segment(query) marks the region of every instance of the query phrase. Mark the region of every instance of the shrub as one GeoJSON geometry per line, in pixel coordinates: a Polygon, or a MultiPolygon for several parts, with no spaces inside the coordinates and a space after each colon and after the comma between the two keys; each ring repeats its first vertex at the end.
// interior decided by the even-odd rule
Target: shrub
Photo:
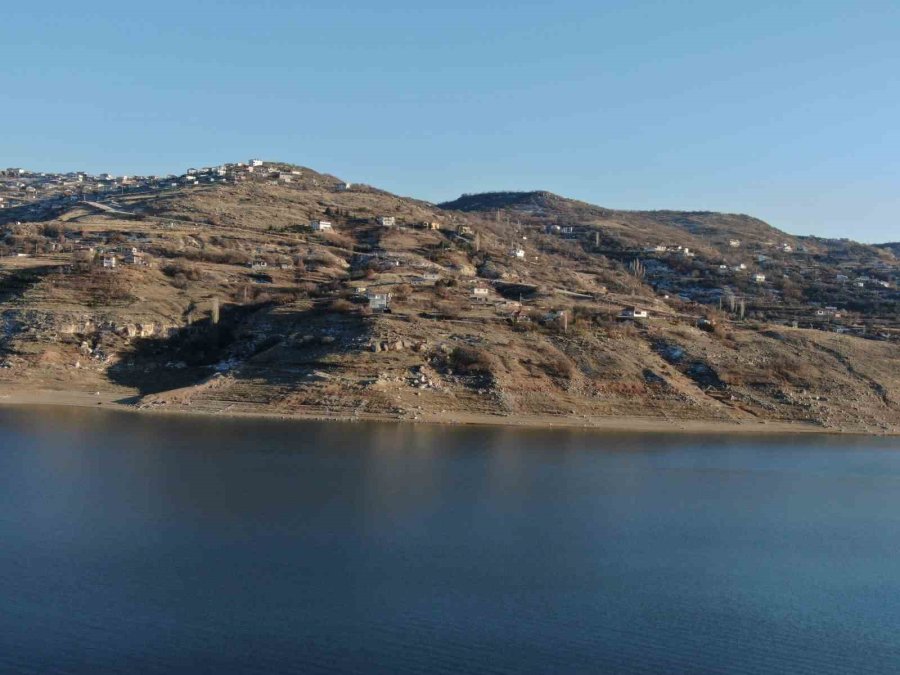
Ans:
{"type": "Polygon", "coordinates": [[[194,266],[188,265],[181,261],[174,261],[163,266],[162,271],[165,275],[177,280],[182,280],[199,281],[202,277],[202,272],[194,266]]]}
{"type": "Polygon", "coordinates": [[[355,308],[355,305],[346,299],[342,298],[337,298],[332,300],[329,306],[329,311],[339,313],[345,314],[353,312],[355,308]]]}
{"type": "Polygon", "coordinates": [[[463,374],[491,374],[495,365],[494,359],[486,350],[476,347],[460,346],[455,349],[451,356],[451,366],[456,373],[463,374]]]}
{"type": "Polygon", "coordinates": [[[542,354],[543,357],[541,367],[548,375],[565,379],[571,379],[574,375],[576,371],[574,363],[568,356],[557,350],[548,347],[542,354]]]}

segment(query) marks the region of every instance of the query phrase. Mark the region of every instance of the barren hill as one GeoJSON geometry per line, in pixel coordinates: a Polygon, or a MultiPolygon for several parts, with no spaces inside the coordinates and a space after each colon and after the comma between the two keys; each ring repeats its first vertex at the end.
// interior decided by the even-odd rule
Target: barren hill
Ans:
{"type": "Polygon", "coordinates": [[[139,407],[178,410],[467,421],[556,420],[591,424],[612,418],[641,418],[674,425],[686,420],[759,425],[787,422],[828,429],[896,431],[900,422],[900,359],[896,258],[883,248],[787,235],[750,216],[709,213],[615,211],[541,192],[472,194],[437,206],[280,162],[229,166],[70,200],[49,194],[40,202],[0,212],[3,230],[0,299],[3,322],[1,384],[8,392],[26,388],[117,392],[139,407]]]}

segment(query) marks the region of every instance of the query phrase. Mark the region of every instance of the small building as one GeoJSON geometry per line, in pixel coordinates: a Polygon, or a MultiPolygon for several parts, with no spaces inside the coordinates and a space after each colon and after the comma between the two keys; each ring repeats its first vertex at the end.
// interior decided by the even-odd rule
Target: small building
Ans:
{"type": "Polygon", "coordinates": [[[393,216],[382,216],[378,218],[378,224],[383,227],[388,227],[388,228],[396,226],[396,218],[393,216]]]}
{"type": "Polygon", "coordinates": [[[112,269],[116,268],[117,260],[116,256],[102,256],[102,268],[112,269]]]}
{"type": "Polygon", "coordinates": [[[739,248],[741,244],[740,240],[736,239],[730,239],[729,242],[729,246],[732,248],[739,248]]]}
{"type": "Polygon", "coordinates": [[[757,283],[763,283],[766,281],[766,277],[764,274],[760,273],[756,273],[754,276],[754,281],[757,283]]]}
{"type": "Polygon", "coordinates": [[[649,318],[649,311],[632,306],[630,306],[623,309],[618,318],[631,320],[638,319],[644,319],[649,318]]]}
{"type": "Polygon", "coordinates": [[[435,231],[441,229],[441,223],[434,221],[424,221],[421,226],[425,229],[435,231]]]}
{"type": "Polygon", "coordinates": [[[392,297],[392,293],[383,293],[367,292],[366,295],[369,308],[373,311],[385,311],[389,310],[390,304],[392,297]]]}
{"type": "Polygon", "coordinates": [[[333,231],[332,223],[328,221],[318,220],[312,220],[310,223],[310,228],[314,231],[318,232],[333,231]]]}
{"type": "Polygon", "coordinates": [[[343,182],[336,184],[335,189],[340,192],[344,192],[348,191],[352,189],[352,183],[346,182],[343,182]]]}
{"type": "Polygon", "coordinates": [[[126,264],[138,266],[147,266],[148,262],[147,257],[142,253],[135,251],[133,251],[126,254],[123,259],[126,264]]]}
{"type": "Polygon", "coordinates": [[[266,261],[253,261],[251,264],[251,270],[265,270],[268,266],[266,261]]]}
{"type": "Polygon", "coordinates": [[[480,302],[487,302],[489,299],[489,294],[490,290],[485,287],[476,287],[472,289],[471,297],[473,301],[480,302]]]}
{"type": "Polygon", "coordinates": [[[263,165],[263,160],[257,159],[251,159],[248,163],[250,167],[259,167],[263,165]]]}
{"type": "Polygon", "coordinates": [[[525,250],[519,246],[513,246],[510,250],[509,254],[513,257],[520,259],[525,259],[525,250]]]}
{"type": "Polygon", "coordinates": [[[457,229],[457,233],[462,236],[470,236],[474,235],[474,230],[467,225],[460,225],[457,229]]]}

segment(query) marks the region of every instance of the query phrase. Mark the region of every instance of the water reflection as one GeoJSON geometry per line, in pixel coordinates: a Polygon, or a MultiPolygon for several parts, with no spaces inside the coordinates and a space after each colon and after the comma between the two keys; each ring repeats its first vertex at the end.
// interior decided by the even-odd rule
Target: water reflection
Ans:
{"type": "Polygon", "coordinates": [[[900,586],[893,555],[900,533],[900,456],[896,439],[647,435],[379,424],[333,424],[128,415],[103,410],[0,409],[0,671],[7,672],[559,672],[890,672],[900,661],[900,586]]]}

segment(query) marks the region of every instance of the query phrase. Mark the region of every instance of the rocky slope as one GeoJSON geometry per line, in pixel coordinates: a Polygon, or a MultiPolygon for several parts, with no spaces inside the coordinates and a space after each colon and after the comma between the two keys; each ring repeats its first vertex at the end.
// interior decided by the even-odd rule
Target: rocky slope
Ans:
{"type": "Polygon", "coordinates": [[[31,222],[6,223],[0,292],[3,332],[0,386],[113,391],[143,408],[415,419],[578,419],[587,422],[614,417],[754,423],[790,421],[820,428],[880,432],[900,429],[900,345],[895,338],[895,257],[883,249],[789,236],[749,216],[697,213],[613,211],[539,192],[471,195],[437,206],[289,165],[271,164],[256,175],[213,183],[118,196],[111,210],[76,202],[31,222]],[[731,269],[726,280],[718,266],[766,256],[765,282],[753,283],[731,269]],[[833,295],[845,294],[851,318],[815,315],[833,295]],[[815,285],[795,270],[803,263],[829,282],[815,285]],[[863,273],[889,287],[847,287],[863,273]],[[623,320],[622,309],[633,305],[649,312],[649,317],[623,320]],[[706,303],[698,290],[731,288],[706,303]],[[311,220],[328,220],[331,231],[311,231],[311,220]],[[834,285],[829,279],[853,268],[846,284],[834,285]],[[786,279],[799,288],[799,298],[787,298],[786,279]],[[388,312],[379,311],[377,295],[390,296],[388,312]],[[672,250],[648,252],[661,244],[672,250]]]}

